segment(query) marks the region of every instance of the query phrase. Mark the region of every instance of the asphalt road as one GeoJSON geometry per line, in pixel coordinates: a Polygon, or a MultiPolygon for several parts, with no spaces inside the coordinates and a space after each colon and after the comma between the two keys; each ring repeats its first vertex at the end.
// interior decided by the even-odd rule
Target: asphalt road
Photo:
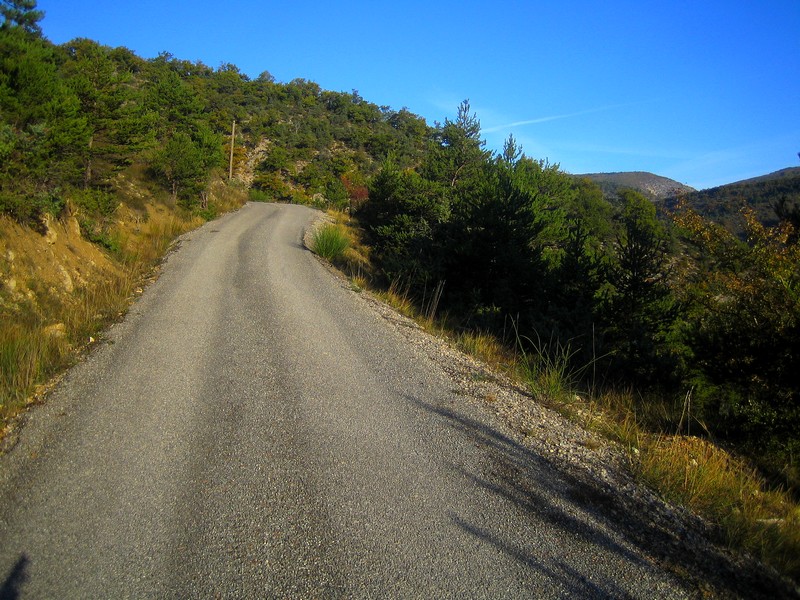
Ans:
{"type": "Polygon", "coordinates": [[[675,578],[660,569],[591,507],[573,501],[568,477],[518,445],[489,414],[454,391],[452,382],[366,303],[322,266],[302,244],[302,232],[318,213],[299,206],[251,204],[190,234],[169,258],[158,281],[147,289],[124,322],[113,327],[89,358],[71,371],[44,405],[33,410],[15,448],[0,459],[0,597],[5,598],[577,598],[670,598],[688,595],[675,578]]]}

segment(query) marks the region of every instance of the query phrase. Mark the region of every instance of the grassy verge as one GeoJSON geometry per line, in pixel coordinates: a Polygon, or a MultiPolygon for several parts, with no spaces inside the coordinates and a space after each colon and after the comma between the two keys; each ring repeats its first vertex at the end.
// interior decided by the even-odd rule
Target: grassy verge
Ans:
{"type": "MultiPolygon", "coordinates": [[[[685,506],[717,526],[722,540],[732,548],[747,552],[796,581],[800,581],[800,504],[785,490],[772,486],[746,461],[701,438],[685,435],[667,435],[662,432],[678,420],[682,403],[680,399],[642,398],[634,390],[611,390],[600,393],[578,388],[586,370],[570,368],[572,351],[569,347],[538,341],[530,353],[506,347],[491,335],[479,332],[456,332],[447,327],[446,319],[434,319],[411,300],[396,281],[387,288],[371,289],[375,296],[433,333],[446,336],[462,350],[510,376],[527,387],[539,401],[619,444],[628,452],[635,475],[669,501],[685,506]]],[[[368,264],[368,249],[364,250],[357,224],[340,217],[336,222],[361,255],[360,262],[368,264]]],[[[369,288],[372,280],[353,273],[351,268],[349,275],[355,289],[369,288]]]]}
{"type": "Polygon", "coordinates": [[[797,581],[800,577],[800,507],[786,491],[769,487],[764,478],[745,461],[703,439],[685,436],[645,436],[641,447],[640,458],[635,464],[640,477],[669,500],[686,506],[718,526],[725,541],[732,547],[743,549],[797,581]]]}
{"type": "Polygon", "coordinates": [[[310,242],[310,249],[333,264],[345,273],[354,282],[354,286],[362,289],[369,287],[372,277],[372,270],[370,262],[370,250],[363,242],[358,223],[347,214],[330,209],[327,213],[329,220],[312,231],[310,242]]]}

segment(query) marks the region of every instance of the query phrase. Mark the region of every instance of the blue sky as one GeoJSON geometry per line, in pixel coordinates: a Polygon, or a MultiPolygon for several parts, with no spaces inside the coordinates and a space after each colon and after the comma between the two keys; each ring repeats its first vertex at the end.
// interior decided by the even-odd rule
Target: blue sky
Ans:
{"type": "Polygon", "coordinates": [[[458,104],[467,98],[480,119],[488,148],[498,150],[511,132],[529,156],[557,163],[568,172],[652,171],[698,188],[724,184],[800,164],[800,0],[584,1],[414,1],[231,0],[227,2],[160,0],[100,3],[95,0],[39,0],[38,7],[47,13],[42,23],[45,36],[57,44],[82,36],[112,47],[123,46],[148,59],[165,50],[177,57],[215,67],[231,62],[252,78],[267,70],[282,83],[303,77],[333,91],[357,91],[368,101],[398,109],[405,107],[432,123],[454,117],[458,104]]]}

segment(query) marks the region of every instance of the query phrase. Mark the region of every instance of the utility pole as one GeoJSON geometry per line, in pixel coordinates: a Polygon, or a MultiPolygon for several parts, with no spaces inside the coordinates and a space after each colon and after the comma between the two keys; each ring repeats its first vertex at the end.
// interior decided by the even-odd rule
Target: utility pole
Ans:
{"type": "Polygon", "coordinates": [[[233,162],[234,154],[235,132],[235,127],[237,121],[233,120],[232,126],[230,148],[229,173],[229,181],[231,181],[233,177],[233,162]]]}

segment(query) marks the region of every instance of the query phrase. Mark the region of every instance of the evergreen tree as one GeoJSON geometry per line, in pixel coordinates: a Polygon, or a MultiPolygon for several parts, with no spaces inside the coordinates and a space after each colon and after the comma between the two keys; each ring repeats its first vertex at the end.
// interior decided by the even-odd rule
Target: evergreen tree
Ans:
{"type": "Polygon", "coordinates": [[[619,194],[622,207],[617,218],[621,228],[614,245],[614,255],[607,269],[607,276],[610,287],[603,311],[607,340],[613,353],[617,371],[622,377],[624,373],[643,384],[652,385],[668,381],[674,371],[667,338],[675,317],[675,304],[668,282],[668,236],[663,224],[656,217],[655,206],[641,194],[632,190],[624,190],[619,194]]]}
{"type": "Polygon", "coordinates": [[[383,270],[389,280],[401,280],[415,291],[423,290],[427,284],[441,276],[440,255],[436,250],[441,239],[441,226],[450,219],[450,204],[447,189],[438,183],[430,181],[413,171],[401,171],[391,160],[387,160],[369,187],[369,201],[359,213],[369,226],[370,238],[383,270]]]}
{"type": "Polygon", "coordinates": [[[81,113],[78,99],[60,77],[53,47],[47,41],[29,34],[19,27],[0,28],[0,122],[2,126],[4,160],[0,167],[0,192],[4,197],[3,210],[23,221],[38,222],[42,212],[58,212],[64,201],[58,197],[64,186],[80,181],[80,154],[86,146],[88,135],[85,118],[81,113]]]}
{"type": "Polygon", "coordinates": [[[162,176],[169,185],[174,200],[180,200],[187,206],[195,205],[201,193],[205,188],[210,177],[210,170],[221,163],[221,140],[206,127],[199,129],[194,140],[188,133],[179,132],[172,136],[163,149],[156,153],[152,163],[154,170],[162,176]]]}
{"type": "Polygon", "coordinates": [[[30,34],[40,37],[43,34],[39,23],[44,17],[44,12],[36,9],[37,5],[36,0],[0,0],[0,13],[4,18],[4,23],[0,25],[0,29],[7,29],[13,27],[18,27],[30,34]]]}
{"type": "Polygon", "coordinates": [[[474,185],[475,177],[492,155],[484,149],[485,143],[480,136],[480,122],[475,114],[470,112],[470,105],[468,99],[459,104],[456,121],[445,120],[444,125],[438,125],[433,135],[433,146],[422,172],[429,179],[446,184],[453,188],[474,185]]]}
{"type": "Polygon", "coordinates": [[[62,47],[68,58],[61,68],[61,72],[67,79],[67,84],[79,98],[82,114],[87,120],[89,135],[87,146],[82,153],[84,187],[103,181],[112,173],[115,166],[124,163],[127,151],[135,140],[131,133],[134,128],[129,122],[132,117],[127,104],[132,97],[129,88],[130,74],[126,71],[121,71],[117,62],[112,59],[110,50],[90,40],[76,39],[62,47]]]}

